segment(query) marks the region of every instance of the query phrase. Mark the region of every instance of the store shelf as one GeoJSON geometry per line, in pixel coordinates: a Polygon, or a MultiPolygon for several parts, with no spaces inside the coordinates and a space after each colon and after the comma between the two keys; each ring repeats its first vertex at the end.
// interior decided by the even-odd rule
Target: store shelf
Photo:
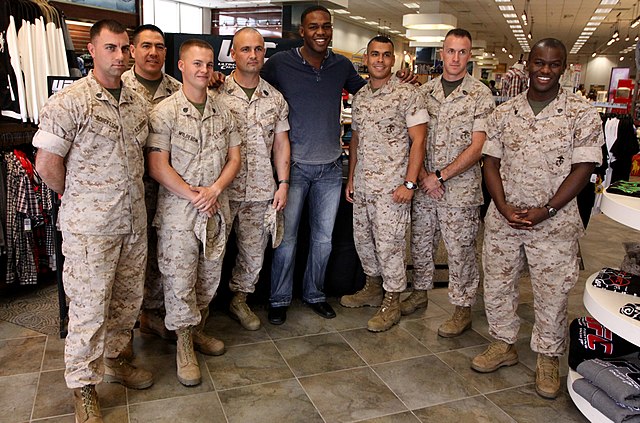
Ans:
{"type": "Polygon", "coordinates": [[[572,386],[574,381],[582,377],[576,372],[570,369],[567,378],[567,388],[571,398],[576,406],[580,411],[590,422],[604,423],[613,422],[609,419],[596,409],[584,398],[575,392],[572,386]]]}
{"type": "Polygon", "coordinates": [[[598,273],[595,273],[587,279],[583,297],[583,301],[586,308],[593,317],[604,326],[613,332],[636,345],[640,346],[640,321],[631,318],[623,315],[619,311],[621,307],[628,303],[640,302],[640,298],[599,288],[593,286],[592,283],[598,273]]]}
{"type": "Polygon", "coordinates": [[[614,220],[631,228],[638,230],[640,230],[640,198],[633,197],[609,193],[605,190],[600,207],[603,213],[614,220]]]}

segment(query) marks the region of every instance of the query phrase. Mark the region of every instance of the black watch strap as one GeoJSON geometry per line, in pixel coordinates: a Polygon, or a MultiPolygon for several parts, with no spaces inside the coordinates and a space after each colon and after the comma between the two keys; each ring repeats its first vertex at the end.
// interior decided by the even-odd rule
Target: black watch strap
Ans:
{"type": "Polygon", "coordinates": [[[436,170],[435,173],[436,176],[438,180],[441,184],[444,184],[445,181],[442,176],[440,170],[436,170]]]}

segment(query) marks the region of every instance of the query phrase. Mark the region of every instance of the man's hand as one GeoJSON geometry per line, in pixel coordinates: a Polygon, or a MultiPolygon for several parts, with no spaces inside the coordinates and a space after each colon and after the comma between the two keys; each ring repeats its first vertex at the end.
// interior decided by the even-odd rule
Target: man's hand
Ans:
{"type": "Polygon", "coordinates": [[[526,230],[530,229],[532,225],[531,221],[527,219],[529,209],[521,209],[514,206],[510,204],[505,204],[503,207],[499,208],[500,213],[507,219],[508,223],[512,228],[517,229],[522,229],[526,230]]]}
{"type": "Polygon", "coordinates": [[[428,195],[432,198],[436,199],[440,199],[444,194],[445,188],[440,182],[434,173],[430,173],[425,171],[420,173],[419,181],[419,185],[422,190],[428,195]]]}
{"type": "Polygon", "coordinates": [[[517,214],[518,218],[524,221],[529,222],[528,228],[531,228],[543,221],[549,218],[549,213],[547,207],[537,207],[523,210],[517,214]]]}
{"type": "Polygon", "coordinates": [[[289,185],[285,183],[282,183],[274,195],[272,206],[277,211],[282,211],[286,207],[288,195],[288,189],[289,185]]]}
{"type": "Polygon", "coordinates": [[[197,194],[191,201],[192,205],[201,212],[206,213],[210,218],[220,209],[220,205],[217,199],[220,193],[214,186],[206,187],[197,187],[191,186],[190,189],[197,194]]]}
{"type": "Polygon", "coordinates": [[[347,182],[345,190],[345,196],[347,201],[351,203],[355,202],[354,201],[354,197],[353,182],[350,178],[347,182]]]}
{"type": "Polygon", "coordinates": [[[408,189],[404,185],[400,185],[393,193],[393,201],[396,203],[401,203],[405,204],[410,203],[413,197],[413,190],[408,189]]]}
{"type": "Polygon", "coordinates": [[[214,89],[216,89],[222,86],[226,78],[226,77],[223,73],[216,71],[215,70],[212,74],[211,78],[210,78],[208,87],[214,89]]]}
{"type": "Polygon", "coordinates": [[[409,68],[406,68],[399,70],[396,72],[396,76],[401,79],[401,82],[405,83],[418,84],[419,86],[418,79],[418,75],[413,73],[409,68]]]}

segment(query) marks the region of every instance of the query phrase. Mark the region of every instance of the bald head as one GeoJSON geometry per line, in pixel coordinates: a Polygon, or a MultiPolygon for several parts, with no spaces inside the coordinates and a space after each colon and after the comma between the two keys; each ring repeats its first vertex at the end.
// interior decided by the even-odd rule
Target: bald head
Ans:
{"type": "Polygon", "coordinates": [[[264,45],[264,40],[262,36],[259,31],[252,27],[243,27],[235,32],[232,43],[234,49],[238,49],[238,40],[244,40],[248,34],[252,34],[258,37],[262,40],[262,44],[264,45]]]}
{"type": "Polygon", "coordinates": [[[253,28],[245,27],[236,32],[233,39],[233,45],[231,51],[231,56],[236,64],[236,74],[242,76],[254,78],[258,76],[264,64],[265,56],[265,51],[264,40],[261,34],[253,28]]]}

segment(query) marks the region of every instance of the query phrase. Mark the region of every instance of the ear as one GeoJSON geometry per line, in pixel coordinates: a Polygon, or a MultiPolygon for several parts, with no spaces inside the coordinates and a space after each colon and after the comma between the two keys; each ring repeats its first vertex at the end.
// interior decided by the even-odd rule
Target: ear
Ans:
{"type": "Polygon", "coordinates": [[[185,71],[184,70],[184,62],[181,58],[178,62],[178,67],[181,72],[185,71]]]}
{"type": "Polygon", "coordinates": [[[368,64],[368,54],[366,53],[364,53],[362,58],[363,64],[368,64]]]}
{"type": "Polygon", "coordinates": [[[135,59],[135,47],[133,43],[130,43],[130,47],[129,49],[131,57],[135,59]]]}
{"type": "Polygon", "coordinates": [[[302,37],[304,37],[304,29],[302,23],[299,27],[299,35],[302,37]]]}
{"type": "Polygon", "coordinates": [[[90,41],[87,45],[87,48],[90,54],[94,59],[95,57],[95,47],[90,41]]]}
{"type": "Polygon", "coordinates": [[[234,62],[236,61],[236,53],[233,47],[230,50],[231,57],[234,62]]]}

